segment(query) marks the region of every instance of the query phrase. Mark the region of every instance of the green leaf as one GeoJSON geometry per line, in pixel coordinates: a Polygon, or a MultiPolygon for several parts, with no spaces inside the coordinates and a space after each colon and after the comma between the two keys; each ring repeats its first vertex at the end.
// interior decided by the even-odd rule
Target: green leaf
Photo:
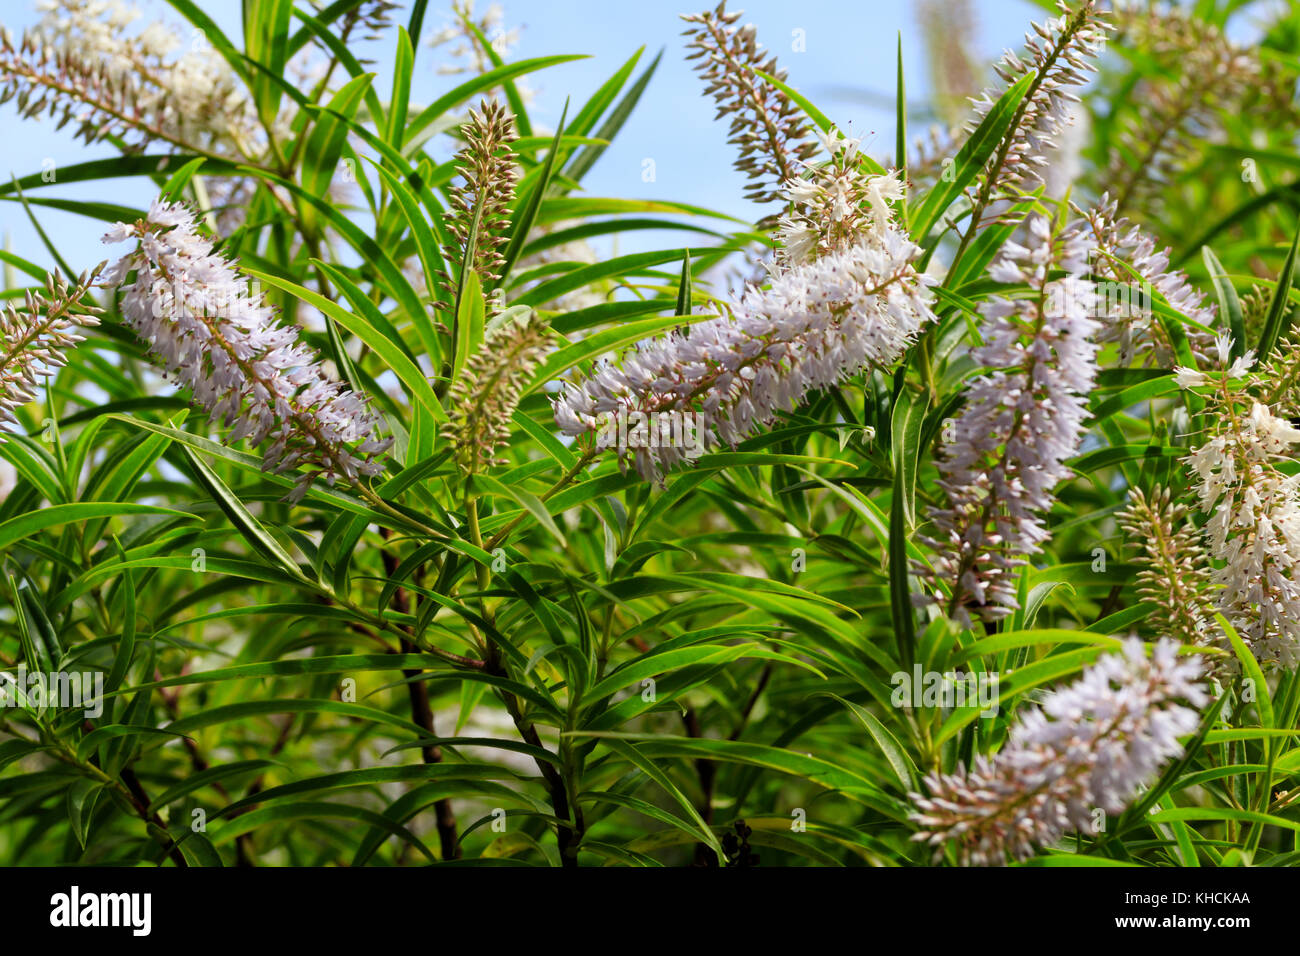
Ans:
{"type": "Polygon", "coordinates": [[[86,778],[75,780],[67,790],[66,803],[70,827],[80,846],[85,850],[87,842],[89,823],[99,796],[102,792],[103,784],[86,778]]]}
{"type": "Polygon", "coordinates": [[[679,316],[690,315],[692,310],[692,279],[690,255],[690,250],[686,249],[683,254],[683,258],[681,278],[679,283],[675,314],[679,316]]]}
{"type": "Polygon", "coordinates": [[[244,0],[245,51],[250,59],[265,67],[267,75],[255,74],[250,80],[259,114],[265,126],[270,127],[277,115],[280,98],[280,88],[268,80],[268,76],[283,76],[288,54],[288,32],[293,0],[244,0]]]}
{"type": "MultiPolygon", "coordinates": [[[[752,72],[766,82],[785,93],[794,103],[800,107],[822,133],[827,133],[834,125],[828,117],[814,106],[807,98],[776,76],[762,70],[749,67],[752,72]]],[[[878,163],[863,154],[862,158],[869,171],[875,174],[881,174],[885,171],[878,163]]]]}
{"type": "MultiPolygon", "coordinates": [[[[350,119],[355,116],[366,91],[374,79],[375,74],[364,74],[351,80],[335,93],[328,105],[330,112],[317,113],[315,124],[309,135],[303,151],[300,179],[303,189],[312,195],[323,198],[327,196],[330,183],[335,175],[349,127],[331,113],[350,119]]],[[[308,229],[315,230],[317,222],[314,208],[305,205],[301,210],[304,224],[308,229]]]]}
{"type": "Polygon", "coordinates": [[[469,358],[483,341],[486,308],[478,275],[467,261],[462,268],[463,280],[457,303],[456,324],[456,345],[453,359],[452,382],[458,381],[469,358]]]}
{"type": "MultiPolygon", "coordinates": [[[[427,310],[409,281],[392,259],[388,252],[358,226],[340,213],[334,206],[321,198],[305,191],[297,184],[264,171],[241,167],[249,173],[281,187],[312,206],[363,256],[368,265],[378,272],[383,281],[382,290],[394,299],[415,327],[428,354],[438,355],[438,346],[427,319],[427,310]]],[[[252,270],[244,268],[250,275],[252,270]]]]}
{"type": "Polygon", "coordinates": [[[1155,823],[1178,821],[1223,821],[1227,820],[1248,822],[1277,827],[1300,832],[1300,822],[1275,815],[1230,808],[1181,807],[1167,810],[1159,810],[1147,816],[1148,822],[1155,823]]]}
{"type": "Polygon", "coordinates": [[[427,6],[428,0],[414,0],[411,15],[409,21],[408,32],[409,36],[414,37],[417,44],[421,36],[422,27],[427,6]]]}
{"type": "Polygon", "coordinates": [[[231,778],[243,776],[263,771],[276,765],[272,760],[255,759],[253,760],[239,761],[214,767],[188,775],[178,783],[153,798],[149,806],[151,811],[160,809],[188,794],[231,778]]]}
{"type": "Polygon", "coordinates": [[[1289,325],[1286,321],[1290,313],[1289,295],[1295,276],[1297,250],[1300,245],[1300,226],[1298,226],[1289,249],[1272,298],[1269,307],[1256,351],[1261,360],[1267,360],[1275,349],[1279,340],[1289,329],[1289,325]]]}
{"type": "Polygon", "coordinates": [[[406,828],[371,810],[346,804],[310,801],[301,803],[271,806],[250,811],[223,825],[211,834],[211,843],[216,847],[232,841],[241,834],[247,833],[267,824],[286,820],[330,818],[356,821],[378,828],[411,844],[431,863],[435,857],[421,840],[406,828]]]}
{"type": "Polygon", "coordinates": [[[901,495],[904,515],[908,527],[913,527],[916,521],[915,504],[915,493],[919,463],[922,426],[930,406],[930,392],[915,393],[904,386],[896,399],[891,417],[891,458],[895,476],[895,493],[901,495]]]}
{"type": "Polygon", "coordinates": [[[538,217],[550,185],[560,151],[560,138],[568,108],[567,99],[555,135],[539,173],[517,198],[513,217],[510,237],[503,254],[504,262],[500,272],[503,281],[509,275],[519,258],[538,217]]]}
{"type": "Polygon", "coordinates": [[[558,55],[525,60],[497,67],[455,88],[442,96],[419,113],[406,128],[403,142],[408,144],[415,140],[427,127],[449,110],[480,93],[513,79],[557,64],[587,58],[579,55],[558,55]]]}
{"type": "MultiPolygon", "coordinates": [[[[564,294],[605,279],[617,278],[621,279],[636,274],[643,274],[648,268],[666,263],[680,260],[685,253],[685,248],[631,254],[576,268],[557,278],[544,282],[513,300],[513,304],[540,306],[564,294]]],[[[707,250],[716,256],[719,250],[707,250]]]]}
{"type": "Polygon", "coordinates": [[[562,549],[567,549],[568,545],[563,534],[543,502],[536,496],[518,487],[503,482],[484,474],[474,475],[473,481],[476,487],[487,493],[512,499],[532,515],[543,528],[555,538],[562,549]]]}
{"type": "Polygon", "coordinates": [[[587,690],[582,699],[582,704],[587,707],[621,690],[639,690],[639,684],[644,679],[673,673],[688,667],[720,663],[752,657],[763,657],[771,655],[758,645],[743,644],[734,646],[700,645],[663,651],[642,656],[620,667],[587,690]]]}
{"type": "Polygon", "coordinates": [[[417,736],[425,731],[419,725],[376,708],[354,703],[325,699],[282,698],[278,699],[244,701],[210,708],[173,721],[164,729],[179,736],[185,736],[198,729],[271,714],[334,714],[396,728],[417,736]]]}
{"type": "Polygon", "coordinates": [[[559,124],[570,135],[585,135],[591,132],[599,118],[618,94],[635,67],[644,51],[645,47],[640,47],[634,53],[618,70],[595,91],[566,128],[564,123],[559,124]]]}
{"type": "Polygon", "coordinates": [[[1072,644],[1084,644],[1116,652],[1123,646],[1119,640],[1107,633],[1084,630],[1069,630],[1057,628],[1042,628],[1007,631],[983,637],[961,647],[949,659],[949,666],[957,666],[974,659],[1000,653],[1006,650],[1037,646],[1048,647],[1072,644]]]}
{"type": "Polygon", "coordinates": [[[399,26],[394,69],[392,92],[389,103],[388,122],[385,138],[390,145],[400,150],[406,127],[411,78],[415,55],[411,39],[405,28],[399,26]]]}
{"type": "MultiPolygon", "coordinates": [[[[503,79],[502,86],[517,129],[521,137],[530,137],[533,133],[531,122],[529,118],[526,104],[513,78],[503,79]]],[[[495,70],[505,65],[492,42],[483,32],[479,25],[469,16],[467,10],[459,13],[459,19],[467,34],[477,41],[480,50],[484,52],[495,70]]]]}
{"type": "MultiPolygon", "coordinates": [[[[382,166],[376,164],[376,169],[394,197],[409,227],[416,244],[416,251],[420,261],[427,289],[436,289],[439,285],[439,273],[444,269],[444,263],[438,243],[428,222],[422,213],[417,199],[398,177],[382,166]]],[[[431,361],[436,361],[437,355],[430,355],[431,361]]]]}
{"type": "Polygon", "coordinates": [[[156,176],[169,173],[173,175],[162,191],[178,194],[174,184],[182,178],[187,181],[200,164],[207,164],[211,173],[234,171],[237,165],[206,157],[195,157],[183,154],[152,154],[148,155],[126,155],[74,164],[58,166],[56,181],[51,182],[47,172],[33,173],[14,182],[0,183],[0,195],[6,195],[19,189],[28,190],[48,185],[61,185],[74,182],[97,182],[109,178],[140,176],[156,176]]]}
{"type": "Polygon", "coordinates": [[[1270,729],[1275,727],[1270,692],[1259,664],[1254,655],[1238,634],[1236,629],[1222,614],[1216,613],[1215,618],[1219,626],[1228,638],[1242,667],[1244,675],[1254,682],[1256,703],[1260,716],[1261,728],[1270,729]]]}
{"type": "Polygon", "coordinates": [[[1246,336],[1242,309],[1235,287],[1228,278],[1222,265],[1210,247],[1207,245],[1202,247],[1202,257],[1207,270],[1214,285],[1219,305],[1219,314],[1227,324],[1232,340],[1231,358],[1235,360],[1245,353],[1246,345],[1246,336]]]}
{"type": "Polygon", "coordinates": [[[852,795],[900,822],[906,818],[906,808],[887,797],[871,780],[855,772],[814,756],[776,747],[739,741],[684,737],[668,735],[598,733],[573,732],[572,737],[598,739],[602,745],[635,742],[643,760],[661,757],[697,759],[701,758],[761,767],[804,779],[819,786],[852,795]]]}
{"type": "Polygon", "coordinates": [[[1014,119],[1030,84],[1034,81],[1036,74],[1031,71],[1009,88],[998,100],[959,151],[951,168],[952,176],[941,176],[928,193],[913,217],[912,234],[923,242],[952,203],[982,170],[1000,143],[1014,119]]]}
{"type": "Polygon", "coordinates": [[[76,751],[77,760],[84,763],[101,745],[110,740],[126,737],[147,736],[159,736],[174,737],[185,736],[166,729],[143,725],[114,724],[100,727],[87,734],[79,741],[76,751]]]}
{"type": "Polygon", "coordinates": [[[835,694],[828,695],[843,704],[866,729],[884,754],[902,794],[909,794],[916,789],[915,781],[919,772],[907,751],[897,739],[876,717],[863,707],[835,694]]]}
{"type": "Polygon", "coordinates": [[[914,612],[912,607],[907,548],[908,544],[908,523],[906,519],[905,491],[903,485],[903,471],[896,471],[891,504],[888,543],[891,619],[900,659],[905,669],[910,668],[915,656],[916,637],[914,612]]]}
{"type": "MultiPolygon", "coordinates": [[[[656,70],[664,53],[661,50],[617,105],[596,133],[596,138],[607,142],[612,142],[631,114],[656,70]]],[[[579,183],[607,147],[603,145],[592,145],[585,148],[575,156],[564,171],[565,179],[579,183]]]]}
{"type": "MultiPolygon", "coordinates": [[[[294,484],[294,478],[264,472],[261,458],[225,446],[215,441],[141,419],[111,413],[110,418],[153,433],[166,436],[172,440],[215,458],[221,459],[268,482],[288,488],[294,484]]],[[[307,493],[309,499],[325,503],[334,508],[342,508],[373,520],[388,520],[358,499],[336,488],[331,488],[320,483],[314,483],[307,493]]]]}
{"type": "Polygon", "coordinates": [[[160,196],[175,201],[181,198],[184,190],[192,178],[207,161],[205,157],[197,157],[186,164],[170,176],[160,191],[160,196]]]}
{"type": "Polygon", "coordinates": [[[700,837],[714,852],[718,861],[722,862],[725,858],[722,848],[716,837],[700,815],[693,803],[677,786],[666,773],[651,760],[643,755],[634,744],[628,741],[611,737],[603,736],[601,742],[613,752],[627,761],[656,783],[683,808],[695,826],[700,837]]]}
{"type": "Polygon", "coordinates": [[[209,496],[227,516],[245,539],[256,551],[292,576],[302,577],[306,579],[297,563],[283,547],[260,523],[207,464],[188,447],[182,447],[182,452],[209,496]]]}
{"type": "Polygon", "coordinates": [[[614,328],[606,329],[584,337],[551,353],[539,367],[532,381],[524,391],[525,396],[536,391],[568,369],[582,362],[621,348],[665,330],[693,322],[707,320],[710,316],[703,314],[684,318],[680,316],[659,317],[624,323],[614,328]]]}
{"type": "MultiPolygon", "coordinates": [[[[907,119],[906,90],[904,73],[902,35],[900,29],[897,40],[896,103],[896,129],[895,166],[899,172],[901,179],[906,183],[907,151],[907,119]]],[[[899,209],[902,226],[905,232],[908,227],[907,204],[904,200],[899,209]]]]}
{"type": "Polygon", "coordinates": [[[124,596],[124,608],[122,620],[122,629],[112,667],[105,681],[105,692],[112,693],[120,687],[127,674],[134,655],[136,632],[137,596],[132,573],[128,570],[123,573],[121,589],[124,596]]]}
{"type": "MultiPolygon", "coordinates": [[[[318,309],[365,343],[381,358],[407,389],[413,400],[423,405],[437,421],[446,421],[446,416],[426,377],[419,367],[385,336],[379,332],[362,317],[347,311],[328,299],[297,284],[245,266],[244,271],[261,281],[287,292],[318,309]]],[[[333,282],[340,285],[347,280],[340,271],[324,263],[319,263],[333,282]]]]}
{"type": "MultiPolygon", "coordinates": [[[[1097,423],[1134,406],[1167,395],[1180,393],[1181,389],[1172,375],[1161,375],[1160,377],[1148,380],[1129,387],[1110,397],[1094,405],[1091,411],[1092,420],[1097,423]]],[[[1099,399],[1103,396],[1099,392],[1093,399],[1099,399]]]]}
{"type": "MultiPolygon", "coordinates": [[[[1073,675],[1094,659],[1104,648],[1097,646],[1057,654],[1020,668],[1005,676],[998,684],[998,704],[1001,708],[1010,700],[1036,687],[1073,675]]],[[[985,708],[977,705],[954,709],[932,740],[935,745],[949,739],[982,715],[985,708]]]]}
{"type": "Polygon", "coordinates": [[[191,0],[166,0],[166,2],[184,16],[201,34],[203,39],[211,43],[227,62],[235,73],[247,82],[249,78],[248,70],[242,55],[216,23],[191,0]]]}
{"type": "MultiPolygon", "coordinates": [[[[296,7],[292,14],[302,20],[304,25],[290,40],[291,55],[299,50],[314,35],[339,63],[343,65],[350,77],[358,77],[366,72],[361,64],[343,41],[331,32],[327,22],[331,18],[328,10],[322,11],[319,19],[296,7]]],[[[372,84],[366,88],[365,97],[368,110],[373,121],[378,123],[381,117],[385,116],[385,112],[372,84]]]]}
{"type": "Polygon", "coordinates": [[[145,515],[178,517],[193,521],[193,516],[181,511],[154,506],[130,503],[100,502],[84,502],[68,504],[55,505],[33,513],[24,514],[0,523],[0,550],[37,533],[66,524],[95,518],[116,517],[131,515],[145,515]]]}
{"type": "Polygon", "coordinates": [[[183,836],[175,843],[184,857],[188,865],[192,867],[202,867],[219,868],[224,865],[220,855],[212,843],[203,833],[187,830],[183,836]]]}

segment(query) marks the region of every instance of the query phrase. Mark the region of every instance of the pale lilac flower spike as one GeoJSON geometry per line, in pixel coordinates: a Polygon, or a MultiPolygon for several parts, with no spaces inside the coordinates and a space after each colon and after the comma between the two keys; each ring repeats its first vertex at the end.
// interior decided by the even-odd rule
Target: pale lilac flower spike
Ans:
{"type": "Polygon", "coordinates": [[[1039,848],[1054,845],[1071,829],[1094,833],[1099,811],[1110,814],[1122,813],[1140,789],[1154,781],[1164,763],[1182,753],[1181,737],[1192,733],[1198,725],[1197,709],[1209,701],[1200,683],[1202,663],[1195,657],[1178,657],[1178,643],[1162,639],[1147,659],[1141,640],[1130,638],[1121,651],[1100,657],[1076,682],[1049,695],[1040,708],[1030,708],[1020,718],[1002,749],[994,757],[978,756],[971,768],[925,778],[929,795],[911,794],[916,809],[910,817],[922,829],[912,838],[935,846],[935,863],[942,859],[945,845],[952,842],[962,865],[989,866],[1029,858],[1039,848]]]}
{"type": "Polygon", "coordinates": [[[969,626],[971,607],[985,620],[997,620],[1016,609],[1016,569],[1050,537],[1042,516],[1053,507],[1055,485],[1072,474],[1065,462],[1077,452],[1087,414],[1087,398],[1097,374],[1094,309],[1097,292],[1087,276],[1091,241],[1077,224],[1054,236],[1048,219],[1040,216],[1028,220],[1029,247],[1008,241],[989,275],[999,282],[1029,285],[1032,296],[1012,301],[995,296],[982,305],[984,345],[971,351],[976,361],[990,370],[971,383],[966,402],[942,448],[939,487],[947,494],[948,504],[928,512],[935,529],[926,540],[938,551],[928,577],[951,588],[950,610],[953,618],[969,626]],[[1048,280],[1052,269],[1064,270],[1065,277],[1048,280]]]}
{"type": "Polygon", "coordinates": [[[1021,119],[1008,134],[1012,139],[1001,168],[988,171],[997,178],[997,193],[1030,188],[1036,182],[1042,182],[1052,152],[1060,148],[1059,139],[1074,122],[1073,107],[1080,101],[1073,88],[1081,87],[1098,68],[1093,61],[1103,52],[1109,25],[1097,0],[1068,4],[1062,0],[1057,4],[1060,15],[1034,25],[1025,35],[1025,49],[1019,54],[1007,49],[993,69],[1006,86],[990,87],[973,100],[973,114],[965,129],[974,132],[1009,86],[1033,71],[1039,75],[1034,94],[1023,101],[1021,119]]]}
{"type": "MultiPolygon", "coordinates": [[[[853,246],[792,268],[776,277],[768,289],[749,288],[738,302],[718,316],[662,338],[641,343],[617,364],[603,362],[593,376],[565,390],[555,403],[555,419],[562,432],[575,437],[598,430],[601,416],[682,412],[701,417],[701,439],[706,446],[735,445],[776,418],[778,412],[798,406],[810,391],[831,386],[867,367],[885,368],[897,361],[925,325],[934,320],[929,287],[937,281],[916,271],[913,263],[921,250],[893,223],[877,211],[853,246]]],[[[634,449],[636,470],[647,480],[660,480],[664,472],[688,459],[687,449],[668,445],[634,449]]]]}
{"type": "Polygon", "coordinates": [[[246,437],[254,445],[273,440],[264,453],[263,468],[279,475],[307,465],[286,500],[300,501],[316,477],[323,475],[331,485],[339,477],[350,483],[382,472],[378,457],[393,441],[376,437],[377,419],[366,410],[364,398],[324,376],[317,353],[299,340],[297,328],[282,325],[260,293],[250,294],[240,274],[199,232],[193,214],[183,205],[155,199],[146,219],[131,225],[119,223],[103,237],[106,244],[136,240],[137,248],[110,267],[100,284],[123,288],[122,315],[172,377],[192,392],[194,401],[209,410],[212,419],[233,427],[226,440],[232,443],[246,437]],[[133,270],[136,279],[124,285],[133,270]]]}
{"type": "MultiPolygon", "coordinates": [[[[1151,291],[1158,292],[1170,306],[1196,324],[1207,329],[1215,323],[1216,306],[1206,303],[1204,293],[1192,286],[1185,272],[1170,268],[1170,249],[1157,249],[1154,238],[1123,217],[1117,217],[1117,202],[1104,193],[1097,205],[1087,212],[1087,219],[1099,250],[1092,263],[1099,279],[1109,282],[1111,290],[1130,289],[1129,294],[1121,296],[1108,295],[1099,312],[1105,320],[1097,341],[1118,343],[1120,366],[1128,366],[1138,361],[1166,368],[1175,359],[1175,351],[1151,306],[1151,291]],[[1133,275],[1147,285],[1145,305],[1133,275]]],[[[1209,361],[1212,338],[1209,332],[1189,326],[1186,331],[1189,346],[1202,365],[1209,361]]]]}

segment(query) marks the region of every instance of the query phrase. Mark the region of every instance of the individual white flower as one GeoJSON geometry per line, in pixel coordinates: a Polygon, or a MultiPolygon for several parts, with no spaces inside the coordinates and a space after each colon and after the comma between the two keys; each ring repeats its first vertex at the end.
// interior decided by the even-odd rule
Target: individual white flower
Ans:
{"type": "Polygon", "coordinates": [[[1256,357],[1254,350],[1251,350],[1244,353],[1233,361],[1227,370],[1227,376],[1232,379],[1236,379],[1244,377],[1255,365],[1256,357]]]}
{"type": "Polygon", "coordinates": [[[157,21],[152,23],[141,32],[137,39],[141,49],[149,55],[160,59],[165,57],[180,45],[180,38],[173,33],[162,23],[157,21]]]}
{"type": "Polygon", "coordinates": [[[1208,376],[1203,372],[1182,366],[1177,366],[1174,370],[1176,383],[1181,387],[1187,389],[1199,387],[1205,385],[1208,380],[1208,376]]]}
{"type": "Polygon", "coordinates": [[[827,131],[815,134],[818,140],[829,154],[834,155],[843,151],[849,160],[855,159],[858,154],[862,142],[861,137],[851,137],[846,135],[836,126],[831,126],[827,131]]]}
{"type": "Polygon", "coordinates": [[[867,200],[875,217],[879,220],[888,220],[892,213],[890,204],[902,200],[905,195],[905,188],[900,174],[895,170],[886,175],[869,177],[866,186],[867,200]]]}
{"type": "Polygon", "coordinates": [[[925,779],[928,795],[911,794],[916,808],[911,818],[921,827],[914,839],[935,846],[935,862],[941,861],[945,844],[952,843],[962,865],[989,866],[1029,858],[1039,848],[1054,845],[1069,829],[1093,830],[1096,809],[1113,815],[1123,811],[1142,787],[1150,784],[1165,762],[1183,753],[1179,738],[1196,730],[1197,712],[1209,700],[1200,683],[1201,663],[1193,657],[1178,658],[1178,643],[1162,639],[1147,659],[1141,640],[1127,639],[1121,652],[1104,655],[1073,684],[1049,694],[1040,707],[1023,711],[1002,748],[992,758],[980,754],[969,769],[961,768],[952,774],[933,773],[925,779]]]}
{"type": "Polygon", "coordinates": [[[791,262],[807,262],[816,257],[821,234],[814,226],[804,223],[795,223],[782,230],[782,247],[791,262]]]}
{"type": "Polygon", "coordinates": [[[212,419],[233,427],[227,440],[271,441],[264,454],[263,467],[280,475],[306,465],[288,500],[300,500],[316,476],[351,481],[382,472],[379,456],[393,441],[376,438],[377,420],[366,410],[364,398],[325,377],[317,353],[300,341],[296,328],[282,326],[261,293],[252,294],[230,262],[213,252],[212,243],[199,233],[193,214],[182,205],[155,200],[146,219],[131,225],[118,224],[103,239],[111,244],[134,238],[138,246],[109,269],[101,284],[122,286],[121,314],[173,378],[191,391],[194,401],[208,409],[212,419]]]}
{"type": "Polygon", "coordinates": [[[1234,341],[1230,333],[1224,330],[1215,336],[1215,349],[1220,365],[1228,365],[1231,359],[1231,353],[1234,341]]]}

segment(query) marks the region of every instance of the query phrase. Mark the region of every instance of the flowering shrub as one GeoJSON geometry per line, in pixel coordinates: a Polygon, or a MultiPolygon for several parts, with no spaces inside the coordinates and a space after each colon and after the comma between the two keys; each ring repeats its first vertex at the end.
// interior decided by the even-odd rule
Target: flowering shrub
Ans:
{"type": "Polygon", "coordinates": [[[143,29],[132,7],[102,0],[45,0],[39,26],[0,38],[0,98],[121,155],[60,168],[60,183],[134,174],[154,181],[150,208],[46,198],[39,172],[0,186],[0,197],[38,222],[47,205],[101,220],[110,259],[49,273],[18,253],[0,252],[13,276],[0,326],[0,695],[0,859],[10,863],[216,865],[495,863],[546,865],[1294,864],[1300,856],[1300,476],[1300,341],[1294,337],[1297,16],[1267,4],[1156,5],[1074,0],[1052,7],[978,93],[973,55],[949,34],[930,36],[941,126],[911,146],[901,61],[895,155],[879,156],[807,100],[734,10],[686,16],[686,45],[763,217],[752,226],[688,205],[587,195],[582,180],[654,84],[638,53],[552,131],[530,121],[528,78],[567,57],[509,60],[499,17],[457,0],[441,33],[426,29],[427,4],[246,2],[242,43],[188,2],[143,29]],[[695,231],[701,245],[617,254],[613,240],[649,225],[695,231]],[[458,78],[428,106],[412,100],[410,78],[432,55],[458,78]],[[367,35],[393,49],[394,84],[381,90],[353,49],[367,35]],[[726,265],[746,256],[760,268],[729,284],[726,265]]]}

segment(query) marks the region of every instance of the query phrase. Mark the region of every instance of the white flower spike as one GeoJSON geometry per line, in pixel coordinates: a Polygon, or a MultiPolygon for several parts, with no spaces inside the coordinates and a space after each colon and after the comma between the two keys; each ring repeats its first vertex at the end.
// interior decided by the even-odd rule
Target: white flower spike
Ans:
{"type": "Polygon", "coordinates": [[[393,442],[376,438],[377,420],[366,410],[364,398],[325,377],[317,354],[299,340],[297,328],[283,326],[260,293],[252,294],[230,261],[213,252],[212,242],[200,234],[193,214],[182,205],[155,200],[146,219],[131,225],[119,223],[103,237],[108,244],[135,239],[137,247],[107,270],[101,284],[122,287],[122,315],[168,372],[216,419],[233,428],[227,441],[247,438],[254,445],[270,439],[262,467],[279,475],[307,465],[287,500],[300,501],[316,476],[353,483],[383,470],[377,457],[393,442]]]}

